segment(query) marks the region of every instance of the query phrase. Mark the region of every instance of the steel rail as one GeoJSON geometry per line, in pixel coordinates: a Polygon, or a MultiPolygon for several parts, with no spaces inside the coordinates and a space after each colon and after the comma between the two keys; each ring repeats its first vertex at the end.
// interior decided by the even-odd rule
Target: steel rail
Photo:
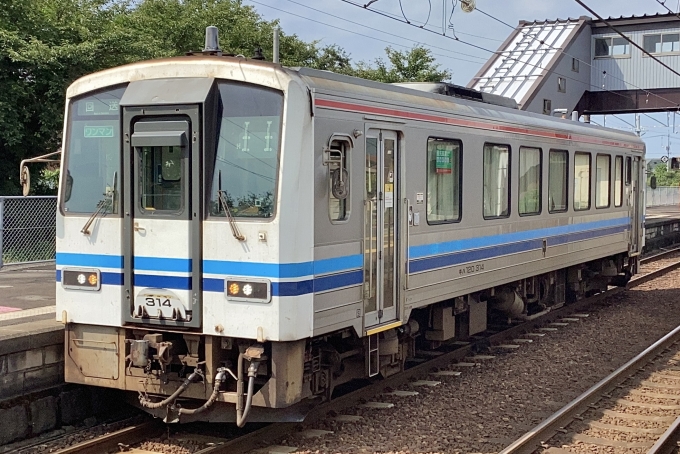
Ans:
{"type": "MultiPolygon", "coordinates": [[[[331,411],[338,413],[357,404],[360,400],[370,398],[382,392],[386,388],[397,388],[415,378],[427,375],[433,368],[444,367],[452,362],[461,360],[480,349],[512,339],[545,324],[583,310],[604,299],[623,292],[625,288],[617,287],[591,297],[549,312],[537,318],[509,328],[479,341],[475,341],[410,368],[399,374],[386,378],[317,406],[308,413],[306,421],[322,418],[331,411]]],[[[243,436],[220,443],[197,452],[196,454],[244,454],[265,444],[270,443],[292,431],[299,423],[274,423],[243,436]]],[[[630,281],[626,288],[632,288],[655,278],[665,273],[680,267],[680,261],[641,276],[630,281]]]]}
{"type": "Polygon", "coordinates": [[[549,440],[558,430],[573,421],[575,416],[586,411],[592,403],[614,389],[638,370],[642,364],[646,364],[669,346],[680,340],[680,326],[678,326],[628,362],[594,385],[582,394],[570,402],[548,418],[501,451],[499,454],[530,454],[540,447],[542,442],[549,440]]]}
{"type": "MultiPolygon", "coordinates": [[[[498,344],[517,337],[538,327],[583,310],[604,299],[623,292],[624,288],[616,287],[569,305],[553,310],[534,319],[514,326],[480,340],[475,340],[468,344],[412,367],[399,374],[380,380],[327,402],[321,403],[307,414],[306,420],[312,420],[324,417],[329,412],[340,412],[355,405],[363,399],[368,399],[384,391],[385,388],[395,388],[407,383],[415,378],[427,375],[433,368],[444,367],[455,361],[461,360],[480,350],[486,349],[489,345],[498,344]]],[[[153,420],[146,423],[129,427],[58,451],[54,454],[101,454],[105,452],[117,451],[120,444],[131,445],[162,434],[167,427],[159,420],[153,420]]],[[[194,454],[245,454],[290,433],[298,427],[300,423],[273,423],[229,440],[216,437],[213,445],[198,451],[194,454]]],[[[680,261],[641,276],[630,281],[626,288],[631,288],[653,279],[667,272],[680,267],[680,261]]]]}
{"type": "Polygon", "coordinates": [[[677,447],[678,441],[680,441],[680,416],[674,422],[664,433],[661,437],[649,450],[646,454],[671,454],[677,447]]]}
{"type": "Polygon", "coordinates": [[[152,420],[147,422],[127,427],[65,448],[58,450],[53,454],[103,454],[109,452],[119,452],[122,445],[128,446],[165,433],[166,427],[161,420],[152,420]]]}
{"type": "Polygon", "coordinates": [[[659,253],[644,257],[640,259],[641,264],[646,263],[663,258],[674,253],[679,252],[680,252],[680,247],[676,247],[659,253]]]}

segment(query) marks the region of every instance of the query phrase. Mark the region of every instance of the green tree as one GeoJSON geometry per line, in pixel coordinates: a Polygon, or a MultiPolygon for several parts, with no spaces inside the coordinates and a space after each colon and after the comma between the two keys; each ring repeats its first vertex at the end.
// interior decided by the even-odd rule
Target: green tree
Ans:
{"type": "Polygon", "coordinates": [[[387,83],[412,82],[439,82],[449,80],[453,74],[449,71],[440,69],[440,65],[436,61],[430,50],[420,46],[417,46],[408,51],[397,51],[390,47],[385,48],[388,60],[386,63],[381,57],[376,59],[371,63],[359,62],[353,74],[359,77],[387,83]]]}
{"type": "MultiPolygon", "coordinates": [[[[19,194],[18,166],[21,159],[54,151],[60,147],[63,118],[65,90],[74,80],[86,74],[126,63],[147,59],[182,55],[189,50],[201,50],[204,44],[204,28],[209,25],[218,25],[221,33],[221,46],[225,51],[250,57],[257,46],[263,46],[266,59],[271,59],[273,27],[279,24],[275,21],[264,21],[251,6],[243,6],[240,0],[6,0],[0,11],[0,160],[0,194],[19,194]]],[[[331,46],[320,50],[316,43],[306,43],[296,36],[282,33],[280,50],[283,64],[293,66],[308,66],[335,69],[348,64],[343,49],[331,46]]]]}
{"type": "MultiPolygon", "coordinates": [[[[241,0],[4,0],[0,13],[0,161],[0,194],[19,194],[18,166],[21,159],[57,150],[61,143],[65,89],[75,80],[84,75],[114,66],[141,60],[182,55],[189,50],[202,50],[205,26],[216,25],[220,30],[220,44],[225,53],[241,54],[249,58],[256,47],[261,47],[266,60],[272,58],[272,34],[279,21],[264,21],[253,7],[243,5],[241,0]]],[[[403,52],[387,48],[387,62],[379,58],[371,63],[361,62],[354,67],[349,55],[341,48],[335,45],[320,47],[319,42],[305,42],[295,34],[280,33],[281,63],[287,66],[306,66],[385,82],[438,81],[449,79],[452,73],[440,69],[428,49],[419,47],[403,52]]]]}
{"type": "Polygon", "coordinates": [[[63,117],[65,88],[75,79],[85,74],[130,60],[123,49],[134,41],[126,32],[113,26],[112,20],[126,11],[124,5],[110,4],[105,0],[7,0],[0,10],[0,154],[3,164],[0,168],[0,194],[18,194],[18,164],[21,159],[54,151],[59,148],[63,117]]]}
{"type": "Polygon", "coordinates": [[[657,187],[663,187],[676,186],[680,185],[680,171],[668,171],[666,164],[658,164],[654,169],[653,173],[656,177],[657,183],[657,187]]]}

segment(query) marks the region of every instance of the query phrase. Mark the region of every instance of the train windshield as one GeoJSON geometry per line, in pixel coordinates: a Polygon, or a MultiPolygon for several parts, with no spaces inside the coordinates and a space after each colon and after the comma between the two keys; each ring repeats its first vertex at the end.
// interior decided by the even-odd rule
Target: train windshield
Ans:
{"type": "Polygon", "coordinates": [[[119,175],[121,147],[120,130],[120,114],[119,103],[126,87],[118,88],[87,95],[70,103],[67,136],[66,170],[62,178],[63,190],[62,205],[64,212],[77,213],[91,213],[103,209],[105,213],[118,212],[114,201],[116,188],[120,188],[119,175]]]}
{"type": "Polygon", "coordinates": [[[258,86],[228,82],[219,82],[219,89],[221,108],[221,114],[218,127],[219,135],[211,193],[210,214],[214,216],[227,216],[220,201],[220,192],[225,200],[232,216],[244,218],[269,218],[274,215],[281,129],[281,121],[283,106],[283,94],[278,91],[258,86]]]}

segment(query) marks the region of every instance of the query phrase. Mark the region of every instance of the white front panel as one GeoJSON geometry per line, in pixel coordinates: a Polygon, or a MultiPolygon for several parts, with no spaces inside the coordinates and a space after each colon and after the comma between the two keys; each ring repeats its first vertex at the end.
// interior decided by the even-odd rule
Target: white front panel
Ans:
{"type": "Polygon", "coordinates": [[[123,255],[120,241],[122,220],[111,215],[96,220],[92,225],[90,235],[85,235],[80,232],[89,216],[65,217],[57,215],[56,260],[57,277],[56,281],[56,319],[60,321],[65,310],[67,323],[93,324],[111,326],[121,326],[121,301],[123,274],[123,255]],[[72,267],[76,268],[95,269],[100,272],[101,288],[97,291],[70,289],[64,288],[61,282],[61,271],[72,267]]]}
{"type": "Polygon", "coordinates": [[[156,319],[160,318],[167,319],[188,320],[187,316],[191,319],[191,279],[192,263],[190,258],[189,231],[189,221],[165,219],[146,219],[136,220],[133,235],[133,263],[134,283],[133,300],[135,317],[139,317],[143,311],[149,318],[156,319]]]}

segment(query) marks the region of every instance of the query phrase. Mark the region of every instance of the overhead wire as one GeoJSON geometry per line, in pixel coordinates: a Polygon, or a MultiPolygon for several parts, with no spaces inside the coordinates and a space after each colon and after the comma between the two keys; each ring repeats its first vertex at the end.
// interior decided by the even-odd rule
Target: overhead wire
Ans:
{"type": "Polygon", "coordinates": [[[627,41],[632,45],[641,51],[646,55],[670,71],[675,75],[680,76],[680,72],[676,70],[660,60],[621,32],[584,3],[580,0],[574,0],[579,4],[585,9],[595,16],[606,25],[615,32],[627,41]]]}
{"type": "Polygon", "coordinates": [[[410,24],[410,22],[406,16],[403,9],[402,0],[399,0],[399,4],[401,11],[402,14],[407,23],[410,24]]]}
{"type": "Polygon", "coordinates": [[[615,114],[612,114],[610,115],[628,125],[634,129],[637,128],[633,124],[629,122],[615,114]]]}
{"type": "MultiPolygon", "coordinates": [[[[672,10],[665,5],[665,1],[667,0],[662,1],[660,0],[656,0],[657,2],[658,3],[666,9],[669,13],[674,14],[679,18],[680,18],[680,14],[677,12],[672,11],[672,10]]],[[[680,7],[680,0],[679,0],[678,4],[680,7]]]]}
{"type": "MultiPolygon", "coordinates": [[[[336,19],[342,20],[349,23],[374,31],[376,31],[383,34],[401,39],[407,39],[402,36],[397,34],[378,29],[373,26],[368,26],[345,18],[307,5],[294,0],[286,0],[289,2],[336,19]]],[[[428,43],[420,42],[425,46],[432,48],[452,53],[449,49],[437,46],[428,43]]],[[[461,55],[482,60],[486,60],[485,58],[470,54],[456,52],[455,55],[461,55]]],[[[270,6],[270,8],[277,9],[275,8],[270,6]]]]}
{"type": "Polygon", "coordinates": [[[669,125],[664,124],[664,123],[657,119],[645,113],[642,114],[649,118],[655,121],[665,127],[669,127],[669,125]]]}
{"type": "MultiPolygon", "coordinates": [[[[393,19],[398,17],[398,15],[393,14],[387,11],[381,10],[376,8],[368,9],[369,4],[364,5],[352,3],[354,5],[362,8],[367,9],[373,12],[377,12],[386,17],[393,19]]],[[[469,33],[465,32],[458,31],[455,33],[462,35],[468,36],[481,39],[498,42],[503,42],[503,40],[497,39],[469,33]]],[[[422,26],[416,25],[420,28],[424,27],[428,23],[424,23],[422,26]]],[[[415,21],[411,21],[413,26],[415,21]]],[[[452,0],[456,1],[457,4],[457,0],[452,0]]]]}
{"type": "MultiPolygon", "coordinates": [[[[402,23],[419,28],[423,30],[465,45],[490,53],[495,55],[499,55],[504,58],[520,62],[528,66],[535,67],[539,69],[545,70],[547,69],[538,65],[527,62],[523,62],[517,58],[503,55],[506,52],[500,51],[494,51],[458,38],[440,34],[439,32],[426,28],[421,28],[413,24],[408,24],[398,17],[375,9],[370,9],[351,0],[339,0],[345,3],[361,8],[374,13],[402,23]]],[[[562,74],[554,70],[550,70],[554,74],[560,76],[568,80],[570,80],[602,90],[602,87],[562,74]]],[[[605,89],[603,90],[628,100],[628,97],[615,91],[605,89]]]]}
{"type": "MultiPolygon", "coordinates": [[[[311,21],[316,23],[370,39],[408,49],[411,47],[406,45],[364,34],[351,30],[346,29],[317,20],[275,7],[256,0],[246,0],[256,4],[303,19],[311,21]]],[[[376,29],[372,27],[368,27],[350,20],[339,17],[296,2],[292,0],[287,0],[305,7],[339,19],[389,35],[397,37],[401,39],[406,39],[398,35],[376,29]]],[[[469,60],[450,55],[446,55],[432,52],[432,54],[441,57],[459,61],[478,64],[479,62],[469,60]]],[[[485,58],[469,54],[458,53],[455,55],[462,55],[483,60],[485,58]]],[[[448,49],[432,46],[425,44],[429,47],[437,48],[445,51],[450,52],[448,49]]]]}

